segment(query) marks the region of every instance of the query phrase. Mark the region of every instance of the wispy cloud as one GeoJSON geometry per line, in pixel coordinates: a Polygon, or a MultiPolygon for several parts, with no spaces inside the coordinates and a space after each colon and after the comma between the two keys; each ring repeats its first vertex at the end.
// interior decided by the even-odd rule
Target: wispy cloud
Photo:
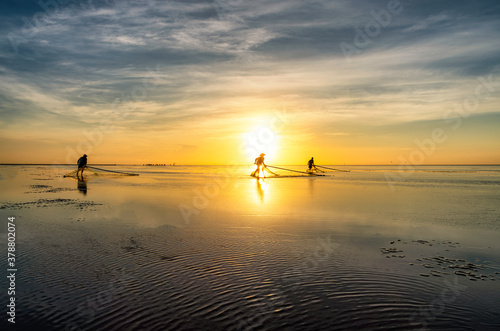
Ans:
{"type": "MultiPolygon", "coordinates": [[[[500,64],[500,48],[496,42],[500,33],[500,8],[496,1],[469,2],[443,1],[431,3],[401,1],[402,9],[351,62],[347,62],[339,46],[341,42],[352,43],[358,30],[374,19],[372,13],[387,10],[387,1],[263,1],[220,0],[214,1],[95,1],[83,4],[70,2],[49,14],[32,2],[11,4],[2,9],[0,32],[4,37],[0,42],[0,84],[1,120],[6,138],[13,128],[28,136],[29,127],[35,125],[41,134],[56,126],[62,140],[70,133],[93,127],[103,118],[114,118],[115,134],[140,133],[184,134],[196,126],[198,136],[213,137],[231,136],[230,130],[245,129],[243,122],[255,115],[271,114],[285,104],[291,107],[296,119],[314,129],[315,133],[301,131],[301,137],[312,137],[318,134],[347,138],[356,136],[354,123],[390,125],[440,119],[447,108],[466,97],[474,87],[478,76],[497,72],[500,64]],[[153,71],[158,79],[152,89],[140,90],[153,71]],[[44,18],[30,28],[26,23],[34,24],[37,13],[42,13],[44,18]],[[117,108],[112,105],[118,98],[129,98],[117,108]],[[9,34],[20,37],[14,50],[9,34]],[[117,116],[127,108],[127,116],[117,116]]],[[[498,111],[499,97],[496,93],[478,109],[478,114],[498,111]]],[[[203,149],[203,143],[186,143],[203,149]]]]}

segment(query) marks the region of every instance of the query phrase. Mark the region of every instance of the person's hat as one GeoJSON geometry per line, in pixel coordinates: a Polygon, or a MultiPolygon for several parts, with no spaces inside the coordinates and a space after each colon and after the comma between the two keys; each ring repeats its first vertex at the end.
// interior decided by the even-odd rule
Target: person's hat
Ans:
{"type": "Polygon", "coordinates": [[[267,154],[261,153],[260,156],[263,156],[267,154]]]}
{"type": "Polygon", "coordinates": [[[87,155],[85,154],[82,156],[87,157],[87,155]]]}

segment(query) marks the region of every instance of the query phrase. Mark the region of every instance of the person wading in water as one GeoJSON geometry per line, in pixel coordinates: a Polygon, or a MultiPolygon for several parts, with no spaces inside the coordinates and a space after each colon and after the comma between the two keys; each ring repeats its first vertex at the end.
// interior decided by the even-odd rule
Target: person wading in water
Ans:
{"type": "Polygon", "coordinates": [[[256,177],[260,177],[260,172],[262,171],[263,176],[265,179],[265,174],[264,170],[266,167],[265,163],[264,162],[264,158],[265,154],[263,153],[261,153],[259,157],[256,158],[254,164],[258,166],[257,167],[256,169],[252,174],[252,176],[256,177]]]}
{"type": "Polygon", "coordinates": [[[78,159],[77,164],[78,168],[77,173],[77,178],[79,173],[80,171],[83,178],[83,172],[87,165],[87,156],[85,153],[83,156],[78,159]]]}
{"type": "Polygon", "coordinates": [[[318,170],[315,165],[314,163],[314,159],[312,156],[311,158],[308,162],[308,171],[310,172],[314,171],[318,171],[318,170]]]}

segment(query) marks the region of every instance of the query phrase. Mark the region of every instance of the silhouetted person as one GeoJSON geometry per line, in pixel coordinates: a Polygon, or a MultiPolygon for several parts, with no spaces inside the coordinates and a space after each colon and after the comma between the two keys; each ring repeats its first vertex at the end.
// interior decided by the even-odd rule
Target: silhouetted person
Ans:
{"type": "Polygon", "coordinates": [[[312,156],[311,158],[308,162],[308,170],[310,171],[317,170],[317,169],[314,163],[314,159],[312,156]]]}
{"type": "Polygon", "coordinates": [[[77,178],[80,171],[83,178],[83,172],[85,168],[87,165],[87,156],[85,153],[83,156],[78,159],[77,164],[78,165],[77,176],[77,178]]]}
{"type": "Polygon", "coordinates": [[[264,179],[265,177],[264,169],[266,166],[264,162],[264,158],[265,154],[261,152],[260,156],[255,159],[254,164],[258,165],[257,166],[256,170],[253,172],[253,176],[258,177],[260,176],[260,172],[261,170],[264,175],[264,179]]]}

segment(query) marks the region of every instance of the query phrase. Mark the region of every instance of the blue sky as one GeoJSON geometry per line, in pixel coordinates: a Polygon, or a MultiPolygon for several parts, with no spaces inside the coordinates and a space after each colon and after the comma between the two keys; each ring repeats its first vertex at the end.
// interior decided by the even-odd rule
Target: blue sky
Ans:
{"type": "Polygon", "coordinates": [[[93,1],[5,1],[1,4],[0,43],[0,116],[2,144],[0,162],[65,163],[84,150],[97,162],[126,163],[170,162],[187,163],[243,163],[254,158],[242,152],[243,135],[267,128],[279,112],[288,114],[270,145],[258,144],[258,148],[273,150],[277,163],[299,163],[313,154],[328,163],[390,163],[418,148],[414,141],[428,138],[435,127],[445,130],[449,139],[436,145],[436,150],[425,158],[425,163],[500,163],[500,107],[500,3],[496,1],[246,1],[239,0],[209,1],[167,1],[127,0],[93,1]],[[454,110],[473,100],[477,89],[481,98],[464,113],[454,110]],[[455,116],[463,120],[458,128],[452,128],[453,122],[442,118],[455,116]],[[488,82],[481,89],[480,76],[488,82]]]}

